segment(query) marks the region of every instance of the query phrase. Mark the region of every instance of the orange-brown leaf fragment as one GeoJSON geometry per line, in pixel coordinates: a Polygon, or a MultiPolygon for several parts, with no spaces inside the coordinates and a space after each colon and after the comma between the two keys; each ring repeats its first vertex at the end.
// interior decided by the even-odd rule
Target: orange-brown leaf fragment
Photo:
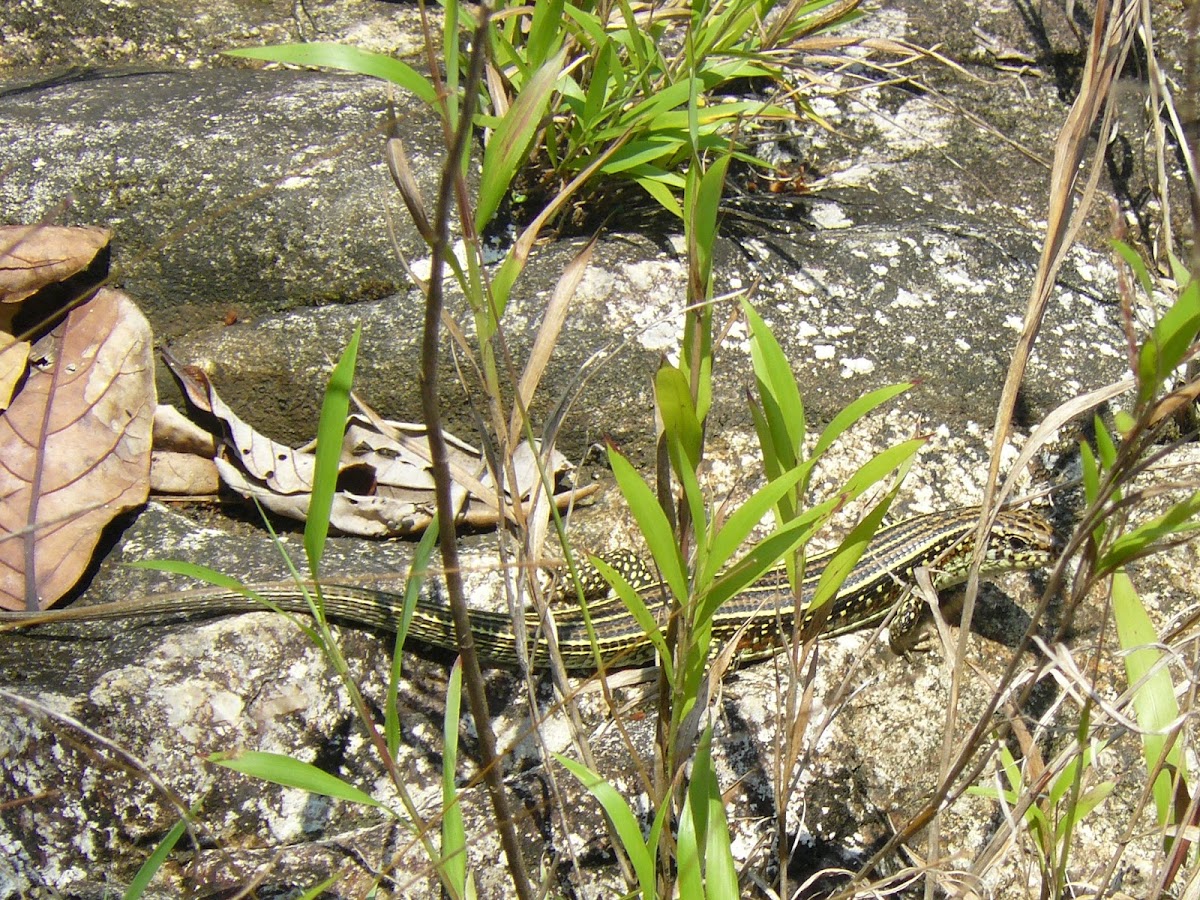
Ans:
{"type": "Polygon", "coordinates": [[[70,589],[86,568],[104,526],[117,514],[146,501],[155,397],[151,328],[133,302],[122,293],[104,288],[31,348],[29,377],[0,420],[0,606],[11,609],[45,609],[70,589]]]}
{"type": "Polygon", "coordinates": [[[29,341],[17,341],[8,333],[0,331],[0,412],[6,409],[20,380],[24,375],[30,347],[29,341]]]}
{"type": "Polygon", "coordinates": [[[101,249],[108,244],[111,234],[108,230],[100,227],[33,226],[0,226],[0,303],[15,303],[33,294],[43,286],[64,280],[87,267],[101,249]]]}

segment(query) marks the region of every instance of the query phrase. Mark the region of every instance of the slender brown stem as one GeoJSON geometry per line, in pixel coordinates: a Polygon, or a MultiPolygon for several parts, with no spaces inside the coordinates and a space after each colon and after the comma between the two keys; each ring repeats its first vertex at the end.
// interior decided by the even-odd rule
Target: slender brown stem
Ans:
{"type": "Polygon", "coordinates": [[[427,428],[438,515],[441,525],[439,540],[445,574],[445,584],[454,621],[470,708],[477,730],[483,774],[510,873],[519,900],[530,900],[534,897],[506,795],[480,665],[476,654],[458,557],[449,458],[441,424],[438,385],[440,330],[444,304],[443,275],[449,239],[449,223],[459,165],[471,133],[475,102],[486,56],[489,8],[482,5],[473,39],[470,70],[465,87],[460,121],[441,176],[435,212],[435,238],[431,247],[431,270],[426,298],[420,383],[424,420],[427,428]]]}

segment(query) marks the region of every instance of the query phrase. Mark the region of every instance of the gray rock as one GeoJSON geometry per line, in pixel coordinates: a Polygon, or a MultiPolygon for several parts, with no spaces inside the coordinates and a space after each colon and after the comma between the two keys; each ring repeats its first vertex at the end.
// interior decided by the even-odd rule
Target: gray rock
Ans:
{"type": "MultiPolygon", "coordinates": [[[[0,125],[10,137],[4,152],[5,177],[0,184],[0,204],[13,222],[105,223],[114,230],[114,278],[139,300],[162,341],[234,318],[249,320],[292,307],[356,302],[388,294],[407,282],[388,231],[391,221],[398,246],[411,256],[419,251],[419,237],[394,211],[399,204],[380,152],[391,122],[386,92],[378,82],[358,77],[297,72],[227,69],[195,72],[96,72],[75,80],[43,82],[0,91],[0,125]]],[[[423,190],[429,195],[436,181],[438,131],[420,104],[399,98],[394,107],[423,190]]]]}

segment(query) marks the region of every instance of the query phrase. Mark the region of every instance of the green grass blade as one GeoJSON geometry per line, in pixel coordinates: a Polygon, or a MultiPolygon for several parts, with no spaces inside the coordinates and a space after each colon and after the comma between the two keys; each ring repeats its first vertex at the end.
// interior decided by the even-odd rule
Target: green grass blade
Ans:
{"type": "Polygon", "coordinates": [[[615,174],[628,171],[647,164],[669,161],[678,150],[686,144],[678,137],[655,137],[642,140],[630,141],[610,157],[609,161],[602,166],[600,171],[606,174],[615,174]]]}
{"type": "Polygon", "coordinates": [[[585,134],[593,130],[599,119],[600,114],[607,104],[612,88],[616,86],[610,79],[610,72],[620,65],[613,42],[604,35],[592,54],[594,65],[580,118],[580,125],[585,134]]]}
{"type": "Polygon", "coordinates": [[[742,306],[751,334],[751,359],[761,400],[764,404],[763,413],[770,430],[767,434],[759,433],[760,444],[765,448],[769,443],[773,457],[778,458],[781,469],[786,470],[795,466],[804,440],[806,425],[804,408],[799,389],[789,362],[770,329],[748,301],[742,300],[742,306]]]}
{"type": "Polygon", "coordinates": [[[562,26],[564,7],[564,0],[536,0],[532,16],[524,52],[529,66],[535,68],[542,66],[549,57],[562,43],[564,32],[562,26]]]}
{"type": "Polygon", "coordinates": [[[389,752],[394,759],[398,751],[400,740],[399,709],[398,702],[399,684],[402,673],[403,650],[420,591],[429,568],[429,563],[438,541],[439,523],[436,514],[419,541],[410,567],[406,584],[400,623],[395,638],[385,714],[385,739],[389,752]]]}
{"type": "Polygon", "coordinates": [[[412,93],[427,103],[432,104],[437,100],[437,93],[431,83],[410,66],[386,55],[331,42],[314,42],[225,51],[225,55],[303,66],[331,68],[386,80],[412,93]]]}
{"type": "MultiPolygon", "coordinates": [[[[189,819],[185,818],[177,822],[145,861],[129,884],[124,894],[125,900],[139,900],[158,871],[187,829],[189,819]]],[[[195,808],[189,811],[189,816],[194,814],[195,808]]]]}
{"type": "Polygon", "coordinates": [[[305,524],[304,543],[312,579],[317,580],[329,527],[329,521],[340,468],[342,449],[361,327],[355,331],[348,345],[331,374],[322,407],[318,427],[312,491],[305,524]]]}
{"type": "Polygon", "coordinates": [[[886,478],[893,472],[908,464],[912,458],[926,443],[926,438],[914,438],[883,450],[861,467],[845,482],[842,494],[848,499],[856,498],[871,487],[886,478]]]}
{"type": "Polygon", "coordinates": [[[840,544],[827,564],[810,601],[810,608],[815,609],[833,599],[850,573],[858,563],[881,525],[900,487],[905,469],[894,486],[868,514],[862,518],[840,544]]]}
{"type": "Polygon", "coordinates": [[[555,758],[576,777],[601,805],[611,822],[637,876],[644,900],[652,900],[655,896],[655,877],[653,856],[642,839],[641,829],[633,812],[617,790],[610,784],[588,768],[560,754],[554,754],[555,758]]]}
{"type": "Polygon", "coordinates": [[[1117,445],[1101,418],[1097,415],[1094,419],[1095,443],[1099,461],[1104,469],[1111,469],[1116,463],[1118,452],[1117,445]]]}
{"type": "MultiPolygon", "coordinates": [[[[688,793],[688,800],[696,825],[697,838],[705,843],[701,854],[704,870],[704,895],[711,900],[739,897],[736,869],[731,850],[728,821],[725,812],[725,806],[711,757],[712,725],[703,732],[693,759],[693,771],[688,793]]],[[[689,896],[681,891],[680,896],[689,896]]]]}
{"type": "Polygon", "coordinates": [[[702,573],[701,583],[706,583],[722,569],[737,550],[742,546],[753,530],[767,513],[778,501],[808,475],[812,467],[812,462],[808,460],[772,481],[756,491],[729,516],[722,527],[713,537],[710,543],[706,568],[702,573]]]}
{"type": "Polygon", "coordinates": [[[1113,248],[1133,272],[1140,288],[1149,297],[1153,292],[1153,284],[1146,266],[1139,252],[1127,244],[1115,239],[1112,243],[1113,248]]]}
{"type": "Polygon", "coordinates": [[[672,440],[676,441],[683,453],[687,468],[694,470],[700,463],[703,440],[703,430],[693,402],[687,378],[678,368],[664,362],[655,374],[656,403],[662,420],[664,433],[672,440]]]}
{"type": "Polygon", "coordinates": [[[835,416],[823,431],[813,451],[813,457],[819,457],[848,429],[881,405],[914,387],[917,382],[903,382],[877,389],[866,394],[849,404],[835,416]]]}
{"type": "Polygon", "coordinates": [[[1113,572],[1127,562],[1146,553],[1153,544],[1168,538],[1200,529],[1200,523],[1194,520],[1200,512],[1200,491],[1187,499],[1176,504],[1162,515],[1141,525],[1116,539],[1108,550],[1096,563],[1097,573],[1113,572]]]}
{"type": "Polygon", "coordinates": [[[225,589],[249,593],[241,581],[224,573],[202,565],[176,560],[140,560],[128,563],[129,567],[181,575],[225,589]]]}
{"type": "MultiPolygon", "coordinates": [[[[758,436],[764,472],[769,482],[781,477],[786,471],[794,469],[796,465],[785,465],[778,455],[771,439],[771,428],[770,423],[761,405],[753,397],[747,396],[748,404],[756,434],[758,436]]],[[[778,522],[785,522],[790,518],[798,504],[797,499],[801,491],[798,485],[798,489],[781,498],[778,513],[778,522]]]]}
{"type": "Polygon", "coordinates": [[[495,214],[519,166],[525,161],[530,146],[541,124],[566,57],[565,47],[539,68],[520,92],[488,142],[484,155],[482,176],[476,213],[476,229],[481,233],[495,214]]]}
{"type": "Polygon", "coordinates": [[[922,439],[912,439],[882,451],[856,471],[846,482],[840,495],[802,512],[756,545],[716,580],[703,599],[698,621],[710,619],[724,602],[756,581],[778,561],[783,559],[808,539],[827,516],[840,504],[854,499],[893,472],[906,468],[913,456],[926,442],[922,439]]]}
{"type": "Polygon", "coordinates": [[[334,875],[306,890],[301,894],[297,896],[296,900],[314,900],[323,894],[338,881],[340,875],[334,875]]]}
{"type": "MultiPolygon", "coordinates": [[[[1099,463],[1090,445],[1086,441],[1082,441],[1079,445],[1081,459],[1082,481],[1086,501],[1089,506],[1096,503],[1099,497],[1100,477],[1101,473],[1099,463]]],[[[1093,535],[1098,542],[1103,536],[1105,522],[1101,521],[1093,535]]]]}
{"type": "Polygon", "coordinates": [[[573,3],[565,7],[564,27],[572,31],[581,42],[592,49],[594,58],[598,58],[600,52],[594,48],[602,48],[609,44],[614,45],[613,53],[615,53],[615,43],[608,35],[604,24],[589,6],[586,11],[573,3]]]}
{"type": "Polygon", "coordinates": [[[1180,363],[1200,330],[1200,282],[1192,280],[1181,292],[1173,305],[1156,323],[1151,334],[1141,348],[1138,363],[1139,402],[1147,403],[1180,363]]]}
{"type": "Polygon", "coordinates": [[[444,10],[443,37],[444,80],[446,95],[444,99],[447,122],[452,133],[457,130],[459,117],[459,87],[461,66],[459,36],[459,0],[445,0],[442,5],[444,10]]]}
{"type": "Polygon", "coordinates": [[[657,619],[642,597],[629,583],[622,573],[599,556],[593,556],[588,558],[595,569],[605,578],[658,651],[666,676],[670,680],[673,669],[670,651],[657,619]]]}
{"type": "Polygon", "coordinates": [[[715,580],[704,596],[696,618],[697,622],[709,621],[722,604],[758,580],[770,569],[810,539],[827,518],[842,502],[840,496],[809,508],[756,544],[715,580]]]}
{"type": "MultiPolygon", "coordinates": [[[[710,164],[699,178],[691,216],[688,247],[695,258],[689,263],[700,271],[706,283],[710,277],[712,265],[712,252],[718,229],[718,215],[731,155],[726,151],[710,164]]],[[[705,299],[697,296],[694,301],[705,299]]]]}
{"type": "MultiPolygon", "coordinates": [[[[622,130],[633,125],[652,130],[656,128],[668,128],[666,124],[656,126],[656,121],[668,112],[687,103],[692,79],[685,79],[656,92],[627,111],[619,118],[618,127],[622,130]]],[[[687,130],[687,114],[685,110],[674,118],[672,128],[679,130],[687,130]]]]}
{"type": "MultiPolygon", "coordinates": [[[[1158,640],[1158,636],[1132,583],[1123,571],[1117,571],[1112,578],[1112,604],[1120,642],[1125,652],[1125,664],[1128,682],[1135,690],[1133,705],[1142,736],[1144,758],[1148,772],[1157,767],[1166,747],[1168,736],[1165,731],[1179,718],[1179,709],[1169,671],[1160,661],[1162,654],[1153,646],[1158,640]]],[[[1185,765],[1180,744],[1177,740],[1168,752],[1160,772],[1152,787],[1160,826],[1172,821],[1173,809],[1171,786],[1174,773],[1184,778],[1185,765]]]]}
{"type": "Polygon", "coordinates": [[[681,898],[704,897],[701,849],[694,820],[693,802],[689,793],[679,820],[676,838],[676,881],[677,895],[681,898]]]}
{"type": "Polygon", "coordinates": [[[320,795],[381,809],[390,813],[388,807],[360,789],[313,765],[282,754],[257,751],[217,752],[207,757],[208,761],[262,780],[288,787],[296,788],[320,795]]]}
{"type": "Polygon", "coordinates": [[[442,862],[449,885],[457,897],[463,897],[466,889],[467,863],[465,830],[462,809],[459,803],[455,781],[461,701],[462,667],[461,658],[457,658],[452,666],[447,692],[443,733],[444,739],[442,785],[443,806],[442,811],[442,862]]]}
{"type": "Polygon", "coordinates": [[[638,177],[633,180],[641,187],[665,210],[678,218],[683,220],[683,210],[675,195],[662,180],[650,177],[638,177]]]}
{"type": "Polygon", "coordinates": [[[654,561],[674,596],[680,598],[687,597],[687,578],[684,563],[674,539],[671,526],[656,497],[627,459],[610,446],[608,452],[609,463],[619,487],[637,523],[639,531],[644,537],[654,561]]]}
{"type": "MultiPolygon", "coordinates": [[[[129,563],[131,567],[186,575],[196,580],[208,583],[220,588],[234,592],[259,602],[264,610],[270,610],[285,617],[300,629],[311,640],[318,646],[322,646],[323,642],[317,631],[301,619],[281,609],[275,604],[237,579],[201,565],[173,560],[142,560],[129,563]]],[[[285,553],[284,555],[294,578],[309,598],[311,607],[311,593],[301,580],[285,553]]],[[[276,535],[272,533],[271,538],[282,551],[276,535]]]]}
{"type": "Polygon", "coordinates": [[[735,862],[732,855],[728,822],[725,815],[725,806],[713,775],[712,789],[708,799],[709,809],[709,823],[705,856],[705,895],[710,900],[731,900],[740,896],[735,862]]]}

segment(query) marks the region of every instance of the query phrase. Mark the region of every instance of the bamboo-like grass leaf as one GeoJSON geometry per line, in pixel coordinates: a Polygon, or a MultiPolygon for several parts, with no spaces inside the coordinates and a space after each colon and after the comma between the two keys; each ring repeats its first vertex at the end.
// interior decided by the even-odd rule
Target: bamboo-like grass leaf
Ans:
{"type": "Polygon", "coordinates": [[[224,589],[242,591],[246,590],[240,580],[211,568],[198,564],[176,560],[139,560],[128,563],[131,567],[173,574],[183,575],[224,589]]]}
{"type": "Polygon", "coordinates": [[[556,83],[561,73],[566,56],[565,47],[539,67],[520,92],[492,135],[484,152],[483,169],[475,219],[477,231],[482,231],[495,214],[517,170],[526,158],[529,148],[545,114],[556,83]]]}
{"type": "Polygon", "coordinates": [[[812,460],[807,460],[758,489],[729,516],[710,542],[706,568],[702,573],[701,582],[708,583],[723,567],[748,537],[754,528],[781,497],[788,493],[809,474],[812,468],[812,460]]]}
{"type": "MultiPolygon", "coordinates": [[[[688,230],[689,264],[700,273],[706,284],[711,276],[712,250],[717,234],[719,209],[724,187],[725,179],[731,155],[727,152],[722,154],[703,171],[699,178],[690,211],[685,202],[685,226],[688,230]]],[[[707,408],[707,403],[699,404],[702,414],[707,408]]],[[[705,297],[693,297],[692,302],[701,302],[705,297]]]]}
{"type": "Polygon", "coordinates": [[[643,140],[629,142],[614,154],[600,170],[606,174],[615,174],[628,171],[642,165],[669,160],[675,153],[686,145],[685,141],[675,136],[654,136],[643,140]]]}
{"type": "MultiPolygon", "coordinates": [[[[739,897],[736,869],[731,851],[728,822],[711,755],[712,729],[710,724],[702,734],[693,759],[693,767],[687,801],[695,827],[697,842],[704,874],[704,896],[712,900],[722,900],[739,897]]],[[[689,896],[681,890],[680,896],[689,896]]]]}
{"type": "Polygon", "coordinates": [[[312,578],[317,580],[329,527],[334,496],[337,491],[337,481],[361,327],[358,327],[331,374],[323,402],[318,427],[312,490],[304,534],[304,544],[312,578]]]}
{"type": "Polygon", "coordinates": [[[696,622],[710,621],[720,606],[758,580],[779,560],[785,557],[811,538],[828,517],[843,502],[840,496],[806,509],[751,548],[731,566],[716,578],[704,596],[696,616],[696,622]]]}
{"type": "MultiPolygon", "coordinates": [[[[697,529],[703,529],[707,513],[703,495],[697,475],[703,449],[703,429],[700,412],[693,404],[688,377],[681,370],[664,363],[655,376],[656,400],[672,465],[681,486],[691,519],[697,529]]],[[[704,359],[711,363],[711,352],[701,359],[701,372],[698,380],[700,395],[707,394],[707,372],[704,359]]],[[[704,542],[699,542],[695,548],[695,568],[704,570],[707,547],[704,542]]],[[[684,339],[684,355],[688,353],[689,340],[684,339]]]]}
{"type": "Polygon", "coordinates": [[[620,86],[614,83],[611,76],[620,65],[613,42],[602,32],[600,38],[592,52],[593,68],[580,117],[580,128],[586,132],[593,129],[608,101],[612,88],[620,86]]]}
{"type": "Polygon", "coordinates": [[[435,514],[422,536],[415,551],[406,582],[400,623],[396,633],[388,687],[384,726],[386,744],[390,755],[395,759],[401,739],[399,717],[399,684],[402,673],[403,650],[413,615],[429,566],[429,562],[437,546],[439,531],[439,520],[435,514]]]}
{"type": "Polygon", "coordinates": [[[1111,469],[1117,460],[1118,452],[1117,443],[1113,439],[1109,431],[1098,415],[1094,420],[1095,442],[1099,461],[1104,469],[1111,469]]]}
{"type": "MultiPolygon", "coordinates": [[[[1082,476],[1081,478],[1086,500],[1089,505],[1093,504],[1098,500],[1100,485],[1100,468],[1099,463],[1090,444],[1085,441],[1079,443],[1080,451],[1082,476]]],[[[1099,541],[1102,537],[1105,526],[1105,522],[1101,519],[1094,534],[1095,539],[1099,541]]]]}
{"type": "Polygon", "coordinates": [[[663,429],[668,437],[676,441],[683,452],[687,468],[694,470],[699,464],[702,452],[703,430],[693,402],[688,381],[680,370],[668,364],[663,364],[655,374],[656,404],[663,423],[663,429]]]}
{"type": "Polygon", "coordinates": [[[769,443],[772,456],[778,459],[782,470],[788,470],[796,465],[805,436],[806,423],[804,407],[799,389],[786,356],[773,334],[751,304],[743,299],[742,306],[751,334],[750,350],[752,363],[769,430],[768,434],[758,433],[765,453],[769,443]],[[772,411],[768,415],[764,409],[769,397],[772,411]]]}
{"type": "Polygon", "coordinates": [[[442,863],[449,883],[457,897],[463,897],[466,891],[467,871],[466,841],[462,810],[458,799],[455,781],[461,701],[462,669],[461,657],[452,666],[447,691],[443,733],[442,814],[442,863]]]}
{"type": "Polygon", "coordinates": [[[704,897],[702,850],[696,827],[690,793],[685,802],[684,808],[679,820],[676,838],[676,886],[679,898],[704,897]]]}
{"type": "Polygon", "coordinates": [[[840,495],[803,511],[758,544],[719,577],[705,595],[697,617],[698,621],[709,620],[724,602],[758,580],[777,560],[781,559],[810,538],[823,519],[844,502],[855,499],[872,486],[906,464],[925,442],[919,437],[883,450],[866,463],[847,480],[840,495]]]}
{"type": "Polygon", "coordinates": [[[1142,733],[1143,753],[1148,772],[1155,771],[1162,759],[1162,768],[1152,785],[1159,825],[1170,822],[1173,814],[1172,781],[1174,776],[1185,779],[1185,762],[1180,741],[1175,741],[1167,751],[1168,731],[1178,720],[1179,709],[1169,671],[1161,662],[1162,653],[1153,645],[1158,641],[1158,636],[1134,586],[1124,571],[1116,571],[1113,576],[1111,589],[1114,617],[1123,651],[1128,682],[1134,692],[1133,707],[1142,733]]]}
{"type": "Polygon", "coordinates": [[[878,407],[915,386],[917,382],[902,382],[874,390],[858,398],[839,411],[822,432],[813,450],[813,457],[820,457],[844,432],[878,407]]]}
{"type": "Polygon", "coordinates": [[[537,68],[543,65],[552,51],[557,51],[563,39],[562,19],[565,5],[564,0],[536,0],[524,49],[526,62],[532,68],[537,68]]]}
{"type": "Polygon", "coordinates": [[[282,754],[258,751],[217,752],[207,757],[208,761],[265,781],[363,805],[378,808],[394,815],[388,807],[368,794],[338,777],[313,765],[282,754]]]}
{"type": "Polygon", "coordinates": [[[338,881],[340,875],[334,875],[329,878],[307,889],[297,896],[296,900],[314,900],[323,894],[338,881]]]}
{"type": "Polygon", "coordinates": [[[611,469],[626,502],[637,523],[639,531],[645,539],[654,561],[673,595],[679,599],[687,596],[687,578],[683,560],[674,539],[671,526],[656,497],[627,459],[610,446],[608,456],[611,469]]]}
{"type": "MultiPolygon", "coordinates": [[[[263,610],[270,610],[284,616],[304,632],[307,637],[319,646],[322,642],[318,633],[312,626],[306,623],[303,617],[298,618],[278,608],[275,604],[235,578],[202,565],[178,560],[141,560],[129,563],[130,567],[182,575],[227,590],[233,591],[261,603],[263,610]]],[[[298,571],[293,568],[289,559],[287,564],[299,583],[298,571]]],[[[272,533],[272,537],[278,546],[277,537],[272,533]]]]}
{"type": "MultiPolygon", "coordinates": [[[[451,133],[457,131],[460,105],[459,86],[460,82],[461,58],[459,39],[459,0],[447,0],[441,4],[444,10],[443,33],[443,62],[445,93],[444,99],[446,120],[451,133]]],[[[464,155],[464,166],[468,163],[464,155]]]]}
{"type": "MultiPolygon", "coordinates": [[[[139,900],[158,871],[187,829],[188,821],[185,817],[177,822],[145,861],[129,884],[124,894],[124,900],[139,900]]],[[[194,814],[194,809],[188,814],[194,814]]]]}
{"type": "Polygon", "coordinates": [[[683,210],[675,196],[667,185],[667,179],[648,176],[642,176],[634,179],[638,185],[667,211],[682,220],[683,216],[683,210]]]}
{"type": "Polygon", "coordinates": [[[386,55],[331,42],[312,42],[225,51],[225,55],[276,62],[300,66],[331,68],[384,79],[412,93],[427,103],[432,104],[437,100],[437,92],[429,81],[410,66],[386,55]]]}
{"type": "Polygon", "coordinates": [[[667,679],[671,680],[673,668],[670,651],[656,617],[647,605],[643,598],[620,572],[601,557],[593,556],[588,559],[598,572],[605,578],[658,651],[667,679]]]}
{"type": "Polygon", "coordinates": [[[1156,322],[1150,335],[1140,349],[1138,363],[1139,401],[1148,402],[1163,383],[1180,363],[1200,332],[1200,282],[1192,280],[1183,289],[1170,309],[1156,322]]]}
{"type": "Polygon", "coordinates": [[[1194,519],[1200,512],[1200,491],[1171,507],[1166,513],[1133,529],[1117,538],[1096,564],[1096,571],[1101,574],[1117,570],[1127,562],[1146,553],[1153,545],[1172,536],[1200,530],[1200,523],[1194,519]]]}
{"type": "Polygon", "coordinates": [[[709,824],[707,834],[705,885],[705,893],[708,900],[730,900],[740,896],[735,862],[732,853],[728,822],[725,815],[725,805],[713,774],[708,800],[709,810],[709,824]]]}
{"type": "Polygon", "coordinates": [[[555,754],[555,758],[576,777],[601,805],[612,824],[637,877],[643,900],[651,900],[656,896],[653,854],[643,841],[640,827],[635,816],[622,796],[613,786],[587,767],[560,754],[555,754]]]}
{"type": "Polygon", "coordinates": [[[902,464],[894,485],[867,515],[863,517],[843,540],[827,563],[810,602],[810,608],[815,610],[835,597],[850,573],[859,562],[882,523],[912,463],[911,457],[902,464]]]}

